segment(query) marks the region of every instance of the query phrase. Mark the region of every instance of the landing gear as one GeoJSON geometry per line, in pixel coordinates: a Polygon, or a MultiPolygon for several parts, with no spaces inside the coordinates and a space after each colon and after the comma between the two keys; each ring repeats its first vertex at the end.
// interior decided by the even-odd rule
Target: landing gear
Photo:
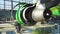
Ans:
{"type": "Polygon", "coordinates": [[[17,32],[17,33],[22,34],[20,31],[21,31],[21,25],[19,23],[15,23],[16,28],[17,32]]]}

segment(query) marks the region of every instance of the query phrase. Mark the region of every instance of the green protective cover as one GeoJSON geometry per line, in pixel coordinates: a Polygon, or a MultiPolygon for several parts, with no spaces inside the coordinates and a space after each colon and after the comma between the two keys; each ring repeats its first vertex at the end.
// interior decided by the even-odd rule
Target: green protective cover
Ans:
{"type": "Polygon", "coordinates": [[[24,23],[23,22],[20,16],[20,14],[22,10],[26,4],[20,4],[20,5],[16,13],[16,20],[20,25],[24,23]]]}
{"type": "Polygon", "coordinates": [[[51,12],[52,10],[52,15],[55,16],[60,16],[60,5],[50,8],[51,12]]]}

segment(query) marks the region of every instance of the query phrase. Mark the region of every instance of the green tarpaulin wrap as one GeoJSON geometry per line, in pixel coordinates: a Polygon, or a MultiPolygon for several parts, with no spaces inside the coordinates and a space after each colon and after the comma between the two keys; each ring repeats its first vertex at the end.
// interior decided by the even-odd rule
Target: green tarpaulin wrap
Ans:
{"type": "Polygon", "coordinates": [[[60,16],[60,5],[58,6],[56,6],[49,9],[52,11],[52,15],[55,16],[60,16]]]}
{"type": "Polygon", "coordinates": [[[20,6],[17,11],[16,14],[16,19],[17,21],[20,25],[24,23],[23,22],[20,16],[20,14],[22,10],[26,4],[20,4],[20,6]]]}

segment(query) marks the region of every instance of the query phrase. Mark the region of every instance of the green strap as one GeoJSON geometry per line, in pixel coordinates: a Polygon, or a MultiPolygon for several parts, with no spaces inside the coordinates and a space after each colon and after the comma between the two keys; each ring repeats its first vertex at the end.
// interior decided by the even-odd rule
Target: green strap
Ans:
{"type": "Polygon", "coordinates": [[[17,21],[20,25],[24,23],[23,22],[20,16],[20,13],[26,4],[20,4],[20,8],[19,6],[17,13],[16,11],[16,19],[17,21]]]}
{"type": "Polygon", "coordinates": [[[55,16],[60,16],[60,6],[55,6],[57,7],[53,7],[49,9],[52,11],[52,15],[55,16]]]}

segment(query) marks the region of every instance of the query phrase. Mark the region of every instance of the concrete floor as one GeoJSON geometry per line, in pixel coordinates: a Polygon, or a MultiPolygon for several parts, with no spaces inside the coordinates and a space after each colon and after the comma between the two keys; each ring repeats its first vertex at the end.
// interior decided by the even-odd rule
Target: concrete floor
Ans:
{"type": "MultiPolygon", "coordinates": [[[[16,34],[16,30],[14,25],[8,24],[5,23],[5,24],[0,24],[0,34],[16,34]],[[5,27],[4,29],[3,27],[5,27]]],[[[54,29],[54,31],[52,31],[52,34],[60,34],[60,25],[57,26],[57,28],[53,28],[54,29]]],[[[27,29],[27,31],[24,33],[23,34],[31,34],[31,33],[33,30],[27,29]],[[29,31],[28,31],[29,30],[29,31]]],[[[32,27],[31,27],[32,28],[32,27]]]]}

